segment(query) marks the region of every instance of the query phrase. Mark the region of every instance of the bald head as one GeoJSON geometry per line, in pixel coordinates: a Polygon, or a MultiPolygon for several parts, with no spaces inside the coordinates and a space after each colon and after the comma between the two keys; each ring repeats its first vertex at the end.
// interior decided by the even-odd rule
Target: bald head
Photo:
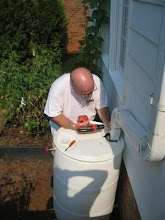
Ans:
{"type": "Polygon", "coordinates": [[[93,77],[91,73],[88,69],[81,67],[78,68],[72,71],[71,75],[71,79],[73,84],[78,91],[83,94],[87,94],[91,93],[94,89],[94,82],[93,77]]]}

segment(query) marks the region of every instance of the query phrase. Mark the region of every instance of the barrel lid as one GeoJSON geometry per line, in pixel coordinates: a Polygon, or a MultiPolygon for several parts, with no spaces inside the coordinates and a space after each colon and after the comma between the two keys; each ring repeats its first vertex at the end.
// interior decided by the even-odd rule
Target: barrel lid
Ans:
{"type": "Polygon", "coordinates": [[[58,150],[63,154],[76,160],[86,161],[91,162],[96,162],[101,161],[110,160],[122,153],[123,147],[124,149],[124,142],[122,138],[118,141],[116,142],[111,142],[107,141],[104,137],[104,132],[103,130],[92,133],[86,133],[80,134],[73,130],[62,128],[60,128],[57,132],[55,136],[54,140],[57,150],[58,150]],[[69,148],[70,143],[75,139],[75,143],[70,147],[69,148]]]}

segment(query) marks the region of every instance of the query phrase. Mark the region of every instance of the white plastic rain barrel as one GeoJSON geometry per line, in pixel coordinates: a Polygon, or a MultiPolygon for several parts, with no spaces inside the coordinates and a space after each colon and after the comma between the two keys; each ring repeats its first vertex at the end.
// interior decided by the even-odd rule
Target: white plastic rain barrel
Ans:
{"type": "Polygon", "coordinates": [[[122,138],[117,142],[108,142],[103,136],[104,134],[102,130],[95,133],[87,134],[79,134],[72,130],[60,128],[57,133],[54,140],[56,146],[56,150],[54,158],[54,163],[53,174],[54,178],[53,182],[54,192],[54,210],[58,220],[85,220],[89,219],[100,220],[108,220],[113,209],[117,184],[118,180],[123,148],[124,148],[124,142],[122,138]],[[65,151],[69,145],[75,139],[75,144],[66,151],[65,151]]]}

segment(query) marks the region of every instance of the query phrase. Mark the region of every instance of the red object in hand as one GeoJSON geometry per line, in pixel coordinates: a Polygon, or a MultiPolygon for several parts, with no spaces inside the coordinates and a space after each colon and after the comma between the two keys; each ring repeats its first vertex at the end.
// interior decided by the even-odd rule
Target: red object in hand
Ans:
{"type": "Polygon", "coordinates": [[[79,116],[77,121],[78,123],[82,123],[86,121],[90,121],[89,120],[87,115],[81,115],[83,116],[79,116]]]}
{"type": "MultiPolygon", "coordinates": [[[[102,124],[93,124],[89,123],[86,125],[81,125],[77,126],[77,130],[79,133],[90,132],[94,132],[98,130],[104,129],[104,125],[102,124]]],[[[86,115],[81,115],[83,116],[79,116],[77,121],[78,123],[82,123],[88,121],[89,121],[88,116],[86,115]]]]}
{"type": "Polygon", "coordinates": [[[77,130],[79,133],[90,132],[94,132],[98,130],[104,129],[104,125],[102,124],[91,124],[89,123],[88,125],[84,126],[79,126],[77,129],[77,130]]]}

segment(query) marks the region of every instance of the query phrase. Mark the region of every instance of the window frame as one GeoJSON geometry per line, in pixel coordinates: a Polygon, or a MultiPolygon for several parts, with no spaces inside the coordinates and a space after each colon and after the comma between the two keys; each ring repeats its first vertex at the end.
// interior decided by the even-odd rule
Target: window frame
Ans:
{"type": "MultiPolygon", "coordinates": [[[[125,75],[126,67],[125,69],[120,65],[121,43],[122,24],[123,12],[123,6],[124,0],[111,0],[111,9],[113,9],[110,13],[110,38],[109,57],[109,69],[108,67],[109,73],[114,84],[117,92],[119,96],[122,101],[124,100],[124,93],[125,79],[125,75]]],[[[127,27],[127,40],[126,42],[128,42],[128,24],[127,27]]],[[[125,53],[127,54],[127,43],[126,44],[126,49],[125,53]]],[[[127,20],[129,24],[129,13],[128,15],[128,19],[127,20]]],[[[129,0],[129,4],[128,7],[130,7],[130,0],[129,0]]]]}
{"type": "MultiPolygon", "coordinates": [[[[109,21],[107,24],[103,24],[103,26],[102,26],[100,31],[100,35],[104,40],[104,42],[102,44],[102,55],[101,55],[105,65],[108,70],[109,68],[109,56],[110,56],[109,54],[110,50],[109,52],[110,42],[110,18],[109,21]]],[[[110,0],[105,7],[105,10],[107,10],[109,19],[110,17],[110,0]]]]}

